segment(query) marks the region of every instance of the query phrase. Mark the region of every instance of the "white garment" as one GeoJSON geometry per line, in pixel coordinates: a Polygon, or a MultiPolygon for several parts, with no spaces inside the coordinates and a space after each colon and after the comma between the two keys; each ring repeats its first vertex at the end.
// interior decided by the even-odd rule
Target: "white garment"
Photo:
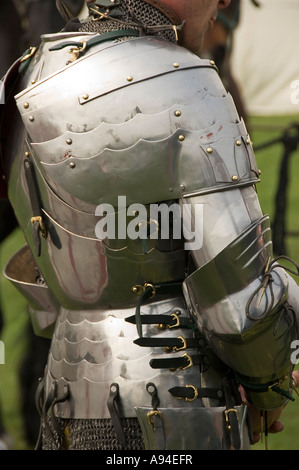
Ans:
{"type": "Polygon", "coordinates": [[[260,0],[261,8],[255,8],[249,0],[241,0],[241,14],[240,23],[235,32],[232,59],[232,68],[233,74],[239,85],[244,98],[247,110],[252,115],[280,115],[299,114],[299,0],[260,0]]]}

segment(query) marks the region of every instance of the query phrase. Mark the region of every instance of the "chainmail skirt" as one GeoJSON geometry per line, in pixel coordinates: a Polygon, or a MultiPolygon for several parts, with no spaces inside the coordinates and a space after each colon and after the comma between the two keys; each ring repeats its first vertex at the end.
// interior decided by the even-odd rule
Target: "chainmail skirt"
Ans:
{"type": "Polygon", "coordinates": [[[124,434],[126,438],[126,446],[122,447],[119,442],[110,419],[83,419],[67,420],[57,419],[53,427],[50,417],[46,422],[42,421],[41,449],[44,450],[144,450],[144,444],[141,430],[137,418],[125,418],[121,420],[124,434]]]}

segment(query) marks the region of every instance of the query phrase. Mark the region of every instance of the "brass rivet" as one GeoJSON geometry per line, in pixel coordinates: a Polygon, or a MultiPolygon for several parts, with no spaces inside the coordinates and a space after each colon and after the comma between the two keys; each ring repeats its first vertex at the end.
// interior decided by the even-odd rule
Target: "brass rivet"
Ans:
{"type": "Polygon", "coordinates": [[[242,144],[243,143],[239,140],[237,140],[236,143],[237,146],[241,146],[242,144]]]}
{"type": "Polygon", "coordinates": [[[31,84],[35,84],[36,82],[36,80],[32,80],[31,83],[31,84]]]}
{"type": "Polygon", "coordinates": [[[210,64],[213,66],[217,65],[215,63],[215,61],[211,60],[210,60],[210,64]]]}
{"type": "Polygon", "coordinates": [[[25,153],[25,157],[28,158],[30,154],[27,150],[25,153]]]}
{"type": "Polygon", "coordinates": [[[23,106],[24,106],[25,109],[28,109],[29,107],[29,103],[27,102],[25,102],[23,106]]]}
{"type": "Polygon", "coordinates": [[[184,141],[185,140],[185,136],[183,135],[179,135],[178,140],[180,141],[184,141]]]}
{"type": "Polygon", "coordinates": [[[174,64],[173,62],[173,67],[175,68],[179,68],[179,63],[175,62],[174,64]]]}
{"type": "Polygon", "coordinates": [[[250,145],[251,143],[250,139],[248,137],[246,140],[246,144],[250,145]]]}
{"type": "Polygon", "coordinates": [[[72,139],[68,138],[66,141],[67,144],[70,145],[72,144],[72,139]]]}
{"type": "Polygon", "coordinates": [[[128,77],[127,75],[127,81],[130,82],[133,80],[133,76],[129,75],[128,77]]]}
{"type": "Polygon", "coordinates": [[[259,168],[258,173],[260,176],[262,172],[259,168]]]}
{"type": "Polygon", "coordinates": [[[75,162],[70,162],[69,165],[70,168],[75,168],[76,166],[75,162]]]}
{"type": "Polygon", "coordinates": [[[86,100],[90,97],[89,96],[88,94],[84,94],[83,97],[84,100],[86,100]]]}
{"type": "Polygon", "coordinates": [[[238,181],[238,176],[237,175],[233,175],[232,178],[233,181],[238,181]]]}
{"type": "Polygon", "coordinates": [[[175,114],[176,117],[180,117],[181,116],[181,112],[182,111],[176,110],[174,114],[175,114]]]}
{"type": "Polygon", "coordinates": [[[209,154],[213,152],[213,148],[209,147],[206,149],[207,153],[209,153],[209,154]]]}
{"type": "Polygon", "coordinates": [[[131,290],[132,290],[133,294],[134,293],[138,292],[138,288],[135,286],[133,286],[131,290]]]}
{"type": "Polygon", "coordinates": [[[183,190],[185,189],[185,185],[184,184],[180,184],[180,189],[183,190]]]}
{"type": "Polygon", "coordinates": [[[29,116],[29,121],[32,122],[34,121],[34,117],[33,116],[29,116]]]}

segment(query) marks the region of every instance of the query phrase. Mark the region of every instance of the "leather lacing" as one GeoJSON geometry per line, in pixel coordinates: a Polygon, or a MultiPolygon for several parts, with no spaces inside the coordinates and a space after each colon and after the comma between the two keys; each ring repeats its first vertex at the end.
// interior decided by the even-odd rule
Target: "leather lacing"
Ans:
{"type": "MultiPolygon", "coordinates": [[[[299,265],[294,261],[290,258],[284,255],[280,255],[267,263],[264,273],[263,273],[261,282],[257,289],[255,289],[251,296],[250,296],[246,305],[246,315],[250,320],[254,321],[258,321],[266,317],[273,309],[275,298],[274,299],[273,284],[274,280],[272,275],[272,271],[277,268],[282,268],[286,271],[290,273],[295,275],[299,275],[299,265]],[[258,304],[258,306],[268,286],[270,293],[270,301],[266,303],[264,310],[259,316],[252,316],[250,313],[250,307],[258,294],[260,294],[258,304]],[[296,270],[291,269],[276,262],[280,259],[284,259],[290,262],[295,266],[296,270]]],[[[292,308],[288,306],[288,310],[291,311],[292,308]]],[[[283,306],[286,308],[286,305],[283,306]]]]}

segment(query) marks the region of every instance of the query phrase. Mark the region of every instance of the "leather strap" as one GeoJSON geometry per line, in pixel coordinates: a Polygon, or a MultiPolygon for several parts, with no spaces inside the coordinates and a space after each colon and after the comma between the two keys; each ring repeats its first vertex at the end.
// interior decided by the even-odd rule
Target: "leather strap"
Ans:
{"type": "Polygon", "coordinates": [[[31,219],[33,240],[36,256],[40,257],[41,251],[41,234],[46,239],[47,232],[43,222],[41,206],[40,197],[37,184],[34,167],[31,161],[27,158],[24,162],[25,175],[29,193],[32,212],[33,216],[31,219]]]}
{"type": "Polygon", "coordinates": [[[198,355],[194,356],[190,356],[187,354],[185,354],[180,357],[176,357],[157,359],[152,359],[150,362],[150,366],[154,369],[166,368],[174,370],[179,369],[186,369],[195,365],[203,365],[205,360],[204,356],[198,355]]]}
{"type": "Polygon", "coordinates": [[[132,287],[132,291],[140,295],[137,304],[135,314],[137,331],[140,338],[143,334],[142,331],[142,326],[141,313],[140,309],[143,302],[158,294],[162,295],[167,294],[180,294],[182,291],[182,282],[167,283],[157,284],[153,284],[146,282],[142,285],[136,285],[132,287]]]}
{"type": "Polygon", "coordinates": [[[199,338],[186,338],[180,337],[174,338],[168,337],[170,338],[164,337],[165,338],[156,337],[152,338],[148,337],[143,337],[135,340],[134,339],[134,343],[140,346],[145,347],[161,347],[168,348],[176,350],[181,350],[189,348],[194,348],[198,347],[199,343],[199,338]]]}
{"type": "Polygon", "coordinates": [[[110,394],[107,402],[107,406],[109,411],[112,423],[117,437],[123,449],[125,448],[126,444],[126,440],[124,432],[122,428],[121,421],[118,410],[119,389],[119,385],[116,383],[112,383],[110,387],[110,394]]]}
{"type": "Polygon", "coordinates": [[[153,410],[146,414],[149,421],[152,426],[153,431],[155,432],[156,442],[156,446],[157,450],[165,450],[165,441],[163,421],[162,414],[158,409],[160,403],[158,395],[157,386],[151,382],[146,385],[147,392],[151,395],[152,399],[152,404],[153,410]]]}
{"type": "Polygon", "coordinates": [[[240,450],[241,445],[241,441],[238,420],[238,416],[236,408],[234,407],[235,403],[231,395],[231,391],[230,382],[227,377],[224,377],[222,382],[223,384],[223,388],[226,405],[226,409],[224,413],[226,425],[230,436],[231,444],[235,450],[240,450]]]}
{"type": "Polygon", "coordinates": [[[131,36],[135,36],[135,37],[140,35],[139,31],[131,29],[124,29],[122,30],[110,31],[96,36],[85,42],[85,47],[83,42],[73,41],[71,40],[63,42],[49,48],[49,51],[55,51],[60,50],[66,47],[71,47],[71,46],[80,48],[84,47],[84,51],[88,50],[91,47],[97,45],[106,41],[117,39],[121,37],[131,36]]]}
{"type": "Polygon", "coordinates": [[[189,385],[188,386],[182,387],[177,386],[170,389],[169,388],[169,392],[176,398],[180,399],[184,399],[187,401],[193,401],[199,398],[209,398],[220,399],[223,397],[223,393],[221,389],[211,388],[200,388],[189,385]]]}
{"type": "MultiPolygon", "coordinates": [[[[159,0],[142,0],[146,3],[152,6],[158,10],[162,13],[171,21],[174,26],[178,26],[182,24],[182,21],[176,13],[169,7],[163,3],[159,0]]],[[[180,30],[177,30],[178,38],[178,44],[182,44],[183,38],[183,32],[180,28],[180,30]]]]}
{"type": "MultiPolygon", "coordinates": [[[[162,315],[164,314],[156,315],[140,315],[140,319],[142,324],[148,325],[153,324],[161,325],[161,327],[168,328],[176,328],[174,327],[183,328],[187,328],[194,329],[194,325],[191,319],[184,317],[180,317],[174,313],[171,315],[162,315]]],[[[125,318],[125,321],[132,324],[136,324],[136,319],[135,315],[125,318]]]]}

